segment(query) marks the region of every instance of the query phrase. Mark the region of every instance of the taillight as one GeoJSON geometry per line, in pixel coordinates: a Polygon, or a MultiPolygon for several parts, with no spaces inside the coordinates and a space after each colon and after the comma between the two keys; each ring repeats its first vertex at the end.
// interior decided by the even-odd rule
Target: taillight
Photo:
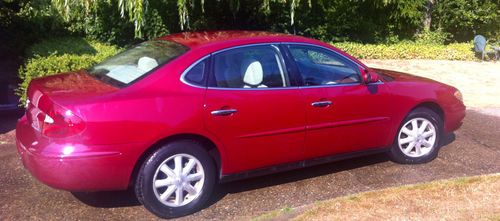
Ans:
{"type": "Polygon", "coordinates": [[[44,135],[48,137],[58,138],[67,137],[71,136],[76,135],[81,132],[85,129],[85,122],[79,117],[69,110],[65,109],[54,104],[47,113],[43,111],[37,107],[33,107],[29,108],[28,113],[29,111],[28,118],[31,122],[32,127],[39,131],[44,135]]]}
{"type": "Polygon", "coordinates": [[[79,134],[81,132],[85,129],[85,122],[79,116],[75,115],[72,111],[60,106],[52,101],[50,98],[39,90],[34,89],[31,83],[28,89],[29,98],[27,101],[26,115],[33,128],[41,132],[45,136],[55,138],[67,137],[79,134]]]}
{"type": "Polygon", "coordinates": [[[70,111],[56,105],[54,105],[48,113],[41,112],[37,116],[38,123],[39,129],[43,135],[48,137],[59,138],[72,136],[77,134],[83,131],[85,127],[85,124],[83,120],[70,111]]]}

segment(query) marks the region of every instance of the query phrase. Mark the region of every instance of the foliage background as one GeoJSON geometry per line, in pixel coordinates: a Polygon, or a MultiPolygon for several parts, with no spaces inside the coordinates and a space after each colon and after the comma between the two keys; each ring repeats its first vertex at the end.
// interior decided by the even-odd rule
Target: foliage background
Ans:
{"type": "Polygon", "coordinates": [[[23,98],[27,86],[32,78],[88,67],[135,43],[171,33],[186,31],[217,30],[237,29],[242,30],[263,30],[297,34],[326,41],[359,58],[366,59],[425,59],[470,60],[477,59],[472,50],[471,40],[475,34],[483,34],[487,39],[500,40],[500,0],[0,0],[0,57],[23,61],[19,71],[20,84],[17,92],[23,98]]]}
{"type": "Polygon", "coordinates": [[[403,40],[418,40],[422,38],[441,37],[439,43],[460,42],[470,41],[475,34],[482,34],[489,38],[500,39],[500,0],[75,0],[71,1],[61,0],[0,0],[0,26],[8,36],[22,36],[28,40],[39,39],[49,36],[76,35],[114,44],[124,45],[170,33],[191,30],[235,29],[262,30],[299,34],[327,41],[351,41],[365,43],[394,43],[403,40]],[[424,19],[427,14],[433,19],[429,27],[425,25],[424,19]]]}
{"type": "Polygon", "coordinates": [[[58,37],[45,40],[35,44],[27,49],[27,58],[24,65],[19,69],[19,76],[22,81],[19,85],[17,92],[21,99],[21,103],[24,104],[26,97],[26,91],[30,81],[35,78],[54,74],[61,73],[83,69],[91,66],[121,51],[118,47],[93,40],[87,40],[77,37],[66,37],[62,38],[58,37]]]}

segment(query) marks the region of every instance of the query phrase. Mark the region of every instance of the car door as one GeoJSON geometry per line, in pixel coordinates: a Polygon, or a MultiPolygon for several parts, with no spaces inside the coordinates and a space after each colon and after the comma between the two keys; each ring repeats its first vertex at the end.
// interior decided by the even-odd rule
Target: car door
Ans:
{"type": "Polygon", "coordinates": [[[387,146],[390,114],[390,102],[386,85],[380,82],[367,85],[362,82],[360,72],[360,66],[346,57],[330,49],[311,45],[289,44],[287,48],[299,74],[302,82],[301,91],[304,97],[307,120],[305,149],[304,153],[306,158],[311,158],[363,150],[387,146]]]}
{"type": "Polygon", "coordinates": [[[299,160],[302,155],[305,133],[305,111],[301,95],[298,87],[291,84],[279,48],[273,45],[253,45],[225,50],[212,55],[212,72],[206,94],[205,102],[206,106],[205,121],[207,129],[223,143],[227,161],[222,163],[223,173],[228,174],[299,160]]]}

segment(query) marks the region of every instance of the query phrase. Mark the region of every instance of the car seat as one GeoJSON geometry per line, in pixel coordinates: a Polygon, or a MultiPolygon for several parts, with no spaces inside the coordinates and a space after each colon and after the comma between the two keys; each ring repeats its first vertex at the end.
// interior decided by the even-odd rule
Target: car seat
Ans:
{"type": "Polygon", "coordinates": [[[243,80],[244,84],[243,88],[267,88],[267,86],[263,84],[263,79],[264,75],[262,65],[259,61],[255,60],[257,59],[248,58],[243,61],[241,67],[241,73],[243,73],[243,80]]]}

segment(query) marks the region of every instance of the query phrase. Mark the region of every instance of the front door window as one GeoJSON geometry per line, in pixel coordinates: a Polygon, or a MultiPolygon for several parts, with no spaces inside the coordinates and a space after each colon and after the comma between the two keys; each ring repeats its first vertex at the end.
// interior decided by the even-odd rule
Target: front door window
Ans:
{"type": "Polygon", "coordinates": [[[356,83],[362,82],[361,81],[357,66],[338,55],[322,48],[297,45],[290,45],[289,49],[294,59],[301,74],[305,86],[333,85],[337,84],[356,83]]]}

